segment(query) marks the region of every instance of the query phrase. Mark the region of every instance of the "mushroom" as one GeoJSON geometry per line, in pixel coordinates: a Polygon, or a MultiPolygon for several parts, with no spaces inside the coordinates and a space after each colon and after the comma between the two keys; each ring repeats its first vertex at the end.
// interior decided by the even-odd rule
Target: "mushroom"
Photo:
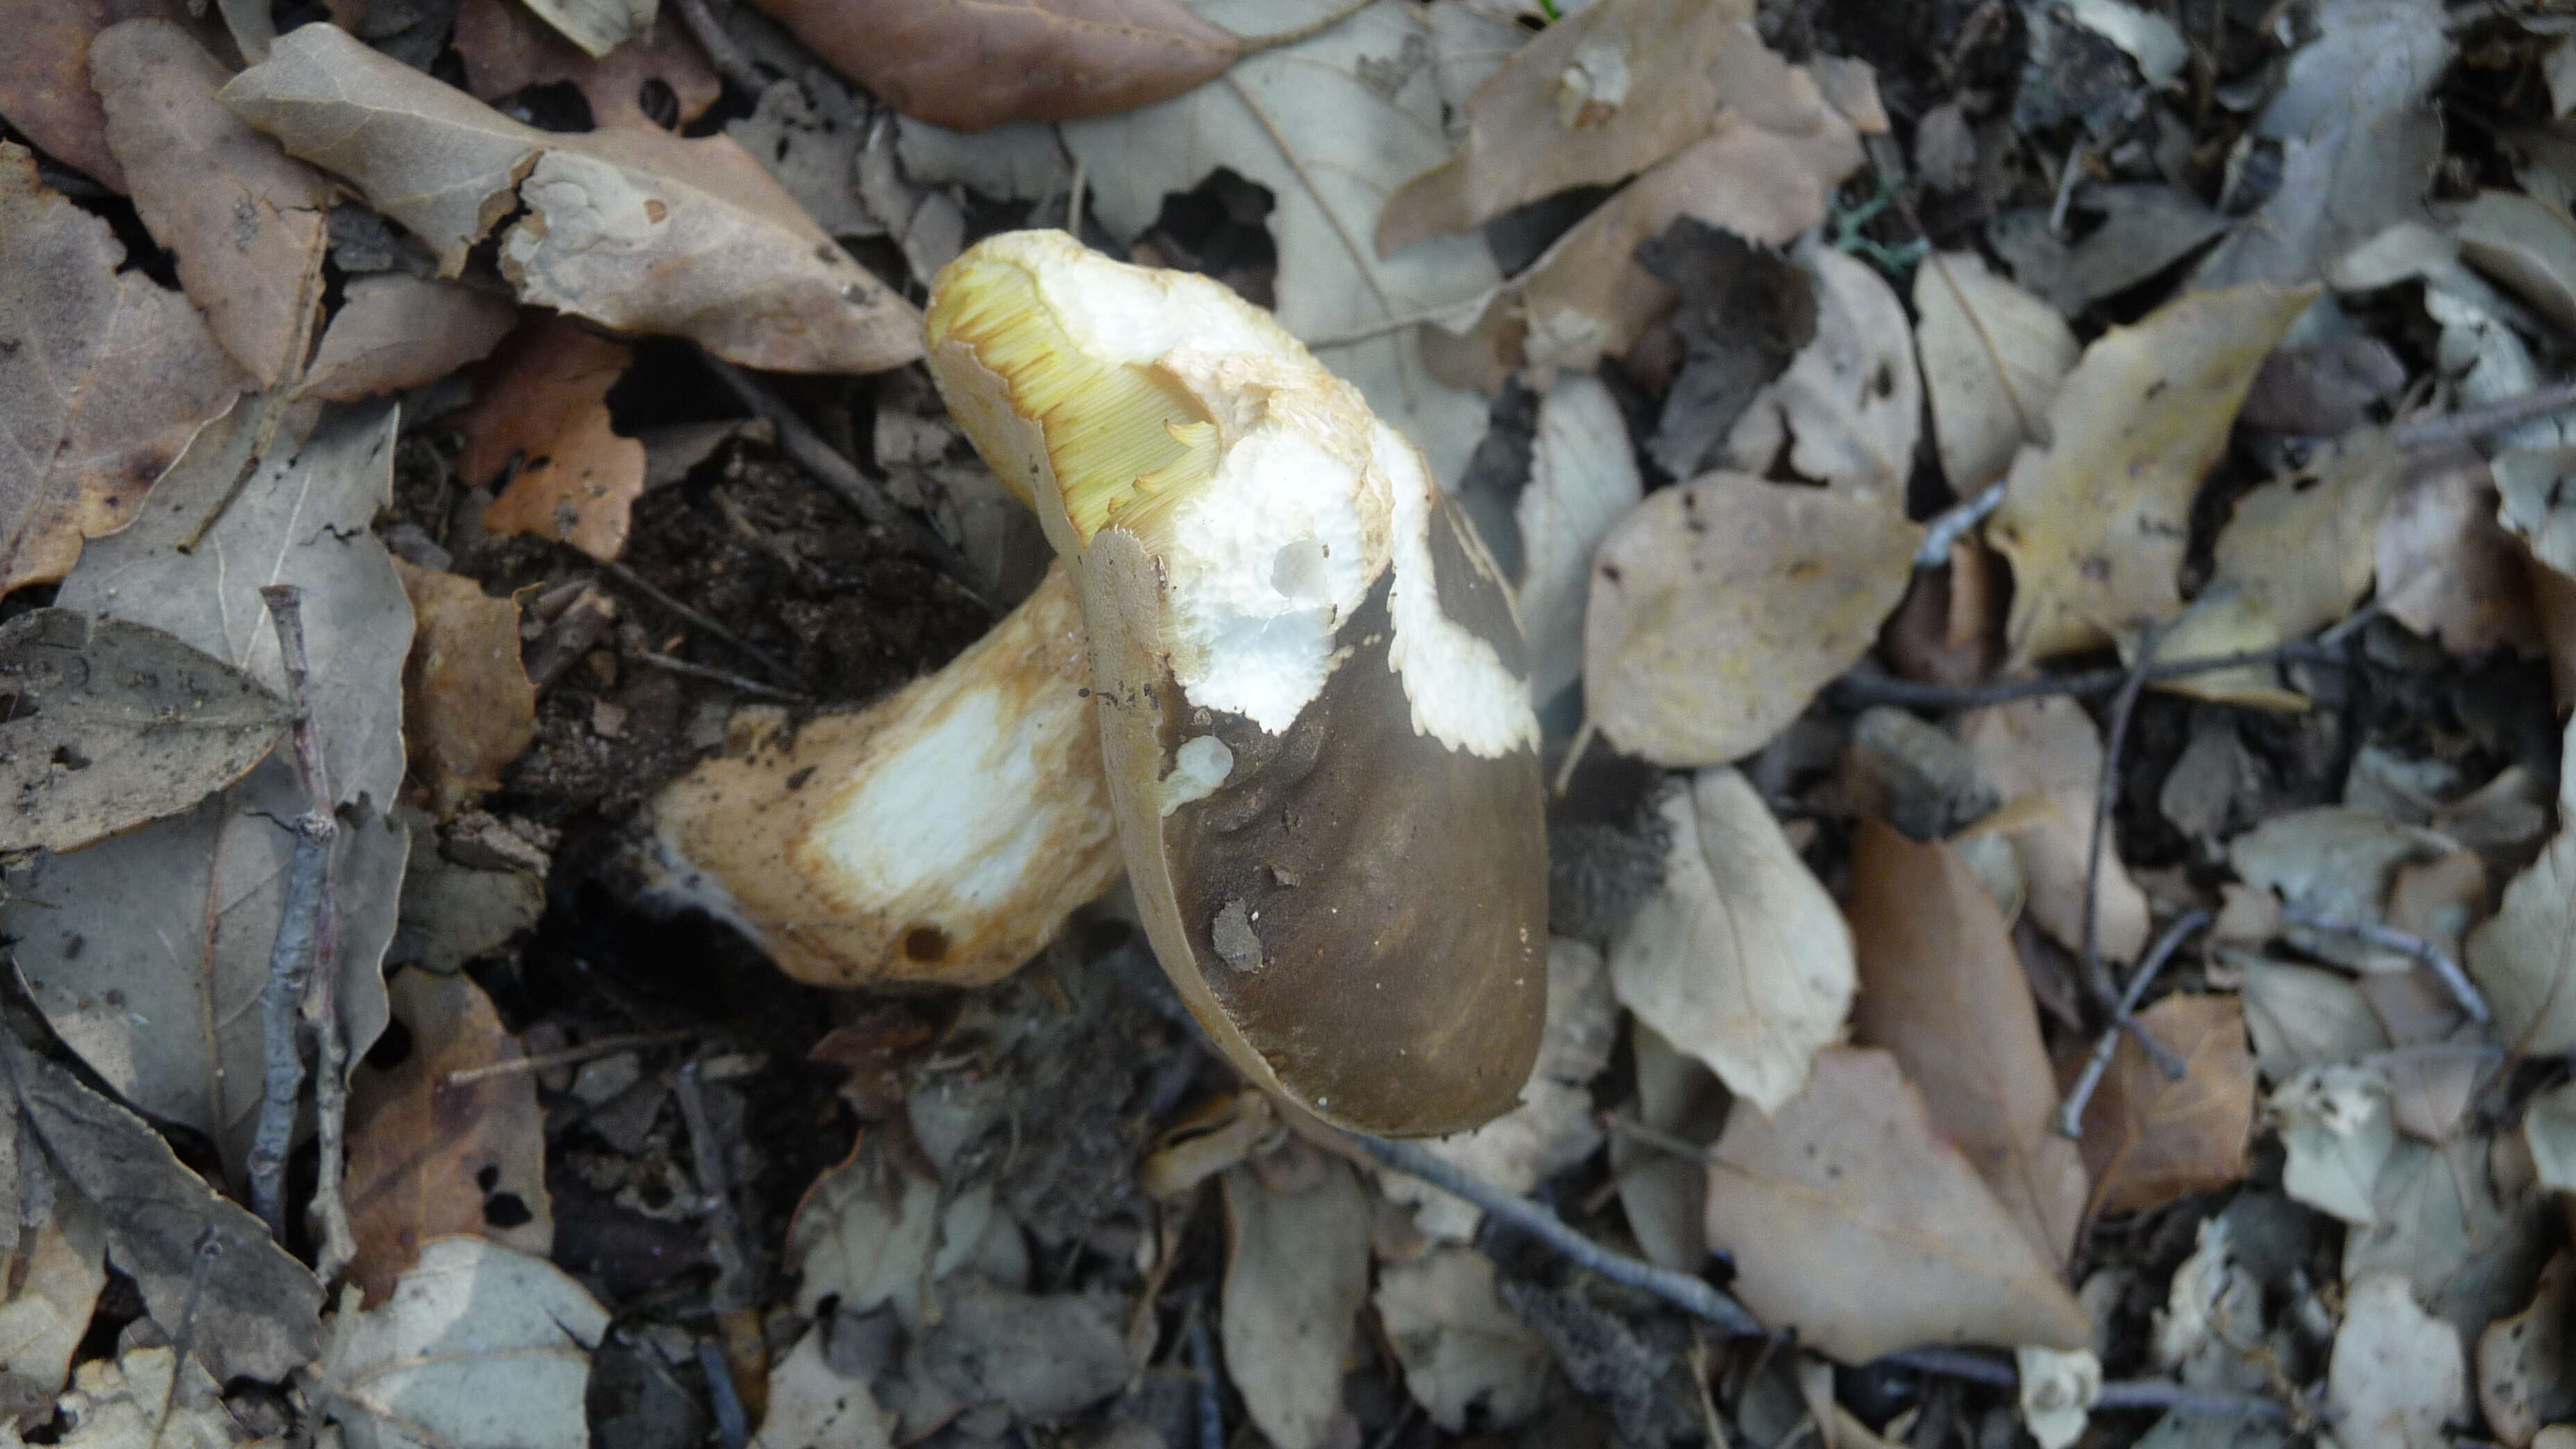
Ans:
{"type": "Polygon", "coordinates": [[[1124,866],[1152,946],[1180,994],[1230,1061],[1257,1085],[1334,1124],[1391,1137],[1463,1131],[1510,1109],[1531,1072],[1544,1022],[1548,950],[1543,802],[1521,634],[1509,588],[1417,451],[1266,314],[1207,277],[1118,264],[1055,231],[989,237],[940,272],[926,316],[930,367],[954,415],[1005,485],[1035,509],[1062,562],[1032,598],[951,665],[862,713],[815,720],[791,738],[755,729],[657,800],[649,866],[664,891],[734,921],[798,978],[824,984],[978,984],[1014,970],[1124,866]]]}
{"type": "Polygon", "coordinates": [[[1210,278],[1112,262],[1057,231],[1007,233],[980,242],[939,273],[925,317],[929,365],[954,415],[1004,483],[1032,505],[1075,580],[1087,626],[1103,758],[1129,877],[1155,953],[1198,1019],[1240,1071],[1329,1122],[1388,1136],[1444,1133],[1474,1126],[1509,1108],[1529,1073],[1543,1025],[1547,950],[1543,804],[1521,634],[1508,587],[1417,451],[1271,318],[1210,278]]]}

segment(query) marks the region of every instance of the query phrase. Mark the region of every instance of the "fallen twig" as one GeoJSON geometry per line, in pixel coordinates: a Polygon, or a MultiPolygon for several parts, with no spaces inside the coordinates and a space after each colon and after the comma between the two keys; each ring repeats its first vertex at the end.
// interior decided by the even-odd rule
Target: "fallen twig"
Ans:
{"type": "Polygon", "coordinates": [[[2541,388],[2482,407],[2457,411],[2447,415],[2400,424],[2390,431],[2391,440],[2399,447],[2410,451],[2427,450],[2473,439],[2576,406],[2576,382],[2541,388]]]}
{"type": "MultiPolygon", "coordinates": [[[[1943,686],[1893,678],[1882,674],[1853,672],[1840,677],[1832,687],[1844,702],[1855,706],[1882,704],[1913,708],[1962,709],[2058,695],[2081,697],[2111,693],[2123,688],[2138,671],[2130,667],[2105,668],[1966,686],[1943,686]]],[[[2249,666],[2290,662],[2348,666],[2348,662],[2322,636],[2316,641],[2297,641],[2261,649],[2159,662],[2145,672],[2150,683],[2249,666]]]]}
{"type": "Polygon", "coordinates": [[[490,1079],[575,1065],[621,1051],[684,1042],[696,1034],[693,1029],[682,1028],[660,1031],[608,1035],[552,1051],[505,1060],[451,1072],[441,1080],[441,1087],[455,1088],[490,1079]]]}
{"type": "Polygon", "coordinates": [[[747,1248],[722,1141],[717,1138],[705,1103],[700,1064],[692,1060],[675,1074],[675,1091],[689,1135],[700,1190],[710,1221],[710,1254],[717,1266],[717,1277],[709,1292],[710,1304],[720,1312],[753,1306],[757,1301],[752,1260],[747,1248]]]}
{"type": "Polygon", "coordinates": [[[1766,1336],[1768,1331],[1745,1307],[1697,1277],[1665,1269],[1605,1248],[1567,1225],[1548,1208],[1500,1188],[1450,1164],[1416,1143],[1349,1134],[1352,1141],[1383,1166],[1421,1179],[1466,1200],[1491,1215],[1538,1238],[1573,1262],[1614,1282],[1650,1294],[1739,1336],[1766,1336]]]}
{"type": "Polygon", "coordinates": [[[813,697],[792,690],[777,688],[732,672],[650,651],[638,651],[635,656],[639,661],[668,672],[726,685],[746,694],[792,704],[813,704],[813,697]]]}
{"type": "Polygon", "coordinates": [[[2481,1024],[2492,1020],[2492,1009],[2457,961],[2431,941],[2381,924],[2333,919],[2297,906],[2284,906],[2281,919],[2312,929],[2353,938],[2370,945],[2408,955],[2427,966],[2470,1019],[2481,1024]]]}
{"type": "MultiPolygon", "coordinates": [[[[2131,673],[2112,706],[2090,828],[2081,914],[2081,948],[2087,985],[2102,1006],[2115,1009],[2119,994],[2111,982],[2100,950],[2099,929],[2100,879],[2110,816],[2118,789],[2118,775],[2131,719],[2147,682],[2160,632],[2152,627],[2142,632],[2131,673]]],[[[2152,1048],[2152,1041],[2141,1040],[2141,1045],[2152,1048]]]]}
{"type": "Polygon", "coordinates": [[[1924,536],[1914,556],[1914,565],[1920,569],[1936,568],[1947,563],[1954,544],[1999,508],[2005,496],[2005,482],[1998,480],[1970,497],[1957,503],[1926,521],[1924,536]]]}
{"type": "MultiPolygon", "coordinates": [[[[252,1206],[274,1235],[283,1237],[285,1226],[285,1159],[291,1147],[305,1068],[299,1029],[304,999],[317,976],[332,972],[337,944],[333,870],[337,829],[324,756],[313,713],[299,590],[289,584],[261,588],[279,641],[292,716],[290,751],[309,800],[307,811],[292,822],[296,842],[286,871],[280,920],[260,1001],[264,1056],[263,1093],[248,1161],[252,1206]]],[[[336,1167],[326,1160],[322,1176],[331,1178],[336,1167]]]]}
{"type": "Polygon", "coordinates": [[[2067,1138],[2080,1138],[2082,1116],[2111,1061],[2123,1030],[2145,1035],[2144,1027],[2134,1025],[2134,1013],[2146,987],[2177,952],[2188,935],[2213,919],[2207,910],[2195,908],[2173,921],[2137,965],[2114,1008],[2114,1021],[2103,1030],[2079,1077],[2061,1105],[2056,1127],[2067,1138]]]}
{"type": "Polygon", "coordinates": [[[1202,1301],[1191,1304],[1187,1331],[1188,1354],[1195,1386],[1195,1416],[1201,1449],[1223,1449],[1225,1442],[1213,1339],[1202,1301]]]}
{"type": "MultiPolygon", "coordinates": [[[[2259,1395],[2196,1390],[2162,1378],[2105,1382],[2091,1407],[2112,1410],[2173,1410],[2187,1413],[2242,1415],[2287,1422],[2292,1416],[2286,1406],[2271,1398],[2259,1395]]],[[[1882,1357],[1878,1362],[2006,1389],[2018,1388],[2018,1374],[2014,1364],[1961,1349],[1930,1347],[1905,1350],[1882,1357]]]]}
{"type": "Polygon", "coordinates": [[[696,1358],[709,1389],[709,1396],[715,1415],[720,1438],[726,1449],[744,1449],[750,1441],[751,1431],[747,1415],[724,1352],[713,1338],[700,1337],[696,1345],[696,1358]]]}
{"type": "Polygon", "coordinates": [[[612,578],[648,601],[757,663],[774,679],[784,684],[796,684],[798,676],[788,664],[734,633],[720,622],[654,586],[625,565],[612,560],[590,560],[597,563],[612,578]]]}

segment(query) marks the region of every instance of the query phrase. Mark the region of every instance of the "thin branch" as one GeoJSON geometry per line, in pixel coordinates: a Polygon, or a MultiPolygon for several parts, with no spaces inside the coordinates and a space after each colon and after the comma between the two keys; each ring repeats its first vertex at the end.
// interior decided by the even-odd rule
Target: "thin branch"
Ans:
{"type": "Polygon", "coordinates": [[[711,1303],[719,1311],[748,1307],[757,1301],[753,1267],[734,1194],[723,1142],[715,1134],[705,1100],[700,1064],[693,1061],[681,1068],[674,1078],[675,1091],[690,1138],[695,1169],[710,1223],[710,1254],[717,1266],[717,1278],[709,1290],[711,1303]]]}
{"type": "Polygon", "coordinates": [[[576,1065],[617,1052],[685,1042],[696,1035],[694,1029],[683,1028],[660,1031],[608,1035],[552,1051],[495,1062],[450,1072],[439,1083],[443,1088],[457,1088],[490,1079],[576,1065]]]}
{"type": "MultiPolygon", "coordinates": [[[[2106,1382],[2094,1399],[2092,1408],[2110,1410],[2170,1409],[2187,1413],[2249,1416],[2274,1421],[2290,1420],[2289,1409],[2274,1399],[2258,1395],[2195,1390],[2162,1378],[2106,1382]]],[[[2018,1372],[2013,1364],[1981,1354],[1952,1348],[1924,1347],[1884,1355],[1878,1362],[2003,1389],[2018,1389],[2018,1372]]]]}
{"type": "Polygon", "coordinates": [[[704,0],[673,0],[682,22],[696,40],[719,75],[744,93],[746,98],[756,103],[770,83],[723,28],[704,0]]]}
{"type": "Polygon", "coordinates": [[[2159,631],[2152,627],[2142,632],[2130,677],[2113,703],[2090,829],[2081,917],[2082,956],[2088,985],[2102,1005],[2115,1008],[2119,993],[2113,988],[2100,950],[2099,929],[2100,880],[2110,817],[2118,789],[2118,775],[2131,719],[2148,680],[2159,631]]]}
{"type": "Polygon", "coordinates": [[[2284,906],[2282,919],[2315,930],[2349,937],[2373,946],[2409,955],[2429,968],[2469,1018],[2482,1024],[2494,1019],[2491,1007],[2457,961],[2432,941],[2381,924],[2334,919],[2297,906],[2284,906]]]}
{"type": "MultiPolygon", "coordinates": [[[[2107,668],[1966,686],[1933,685],[1877,674],[1856,672],[1844,675],[1832,686],[1843,701],[1854,706],[1885,704],[1911,708],[1962,709],[2058,695],[2086,697],[2112,693],[2125,687],[2138,671],[2128,667],[2107,668]]],[[[2243,667],[2294,662],[2346,667],[2350,663],[2322,642],[2298,641],[2272,647],[2156,663],[2144,673],[2151,683],[2243,667]]]]}
{"type": "Polygon", "coordinates": [[[1213,1335],[1208,1326],[1203,1301],[1191,1305],[1187,1333],[1188,1353],[1194,1385],[1195,1415],[1200,1449],[1222,1449],[1225,1442],[1213,1335]]]}
{"type": "Polygon", "coordinates": [[[696,1345],[696,1358],[709,1390],[709,1397],[716,1416],[720,1440],[726,1449],[744,1449],[751,1439],[751,1430],[746,1410],[734,1381],[726,1355],[713,1338],[700,1338],[696,1345]]]}
{"type": "Polygon", "coordinates": [[[1423,1180],[1468,1201],[1498,1219],[1535,1236],[1573,1262],[1612,1281],[1652,1295],[1738,1336],[1767,1336],[1767,1329],[1742,1305],[1695,1276],[1671,1271],[1607,1249],[1567,1225],[1546,1207],[1506,1191],[1443,1160],[1417,1143],[1350,1134],[1352,1141],[1382,1165],[1423,1180]]]}
{"type": "Polygon", "coordinates": [[[1971,497],[1953,505],[1926,522],[1924,537],[1913,558],[1916,568],[1939,567],[1947,562],[1953,545],[1999,508],[2005,496],[2005,482],[1998,480],[1971,497]]]}
{"type": "Polygon", "coordinates": [[[798,682],[798,676],[788,664],[737,635],[720,622],[652,585],[625,565],[613,560],[585,559],[597,564],[621,585],[755,662],[774,679],[789,684],[798,682]]]}
{"type": "Polygon", "coordinates": [[[2207,924],[2213,918],[2207,910],[2194,908],[2171,923],[2134,970],[2114,1010],[2114,1021],[2103,1030],[2079,1077],[2061,1105],[2057,1125],[2061,1134],[2071,1139],[2081,1138],[2083,1115],[2111,1061],[2124,1030],[2129,1030],[2144,990],[2179,949],[2191,932],[2207,924]]]}
{"type": "Polygon", "coordinates": [[[646,664],[673,673],[723,684],[747,694],[793,704],[813,704],[813,697],[795,691],[777,688],[735,673],[650,651],[638,651],[635,657],[646,664]]]}
{"type": "Polygon", "coordinates": [[[290,742],[298,774],[308,796],[308,810],[293,822],[295,841],[285,877],[281,916],[260,1001],[264,1058],[263,1091],[248,1162],[252,1205],[273,1235],[283,1237],[285,1225],[285,1159],[291,1147],[305,1070],[299,1027],[303,1001],[314,978],[334,969],[336,937],[333,867],[337,830],[324,755],[313,713],[299,589],[282,585],[260,589],[278,637],[293,718],[290,742]]]}
{"type": "Polygon", "coordinates": [[[2542,388],[2478,408],[2460,410],[2447,415],[2400,424],[2391,430],[2391,440],[2402,449],[2419,452],[2469,440],[2576,407],[2576,381],[2542,388]]]}

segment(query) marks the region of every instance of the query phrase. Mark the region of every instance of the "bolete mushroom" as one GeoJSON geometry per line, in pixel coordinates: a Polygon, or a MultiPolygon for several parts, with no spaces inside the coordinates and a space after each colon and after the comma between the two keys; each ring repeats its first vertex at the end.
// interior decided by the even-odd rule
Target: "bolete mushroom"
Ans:
{"type": "Polygon", "coordinates": [[[794,975],[826,984],[991,980],[1034,951],[1124,863],[1154,951],[1199,1022],[1248,1078],[1330,1122],[1381,1135],[1430,1135],[1472,1128],[1510,1108],[1531,1072],[1544,1020],[1548,950],[1543,802],[1521,635],[1509,589],[1416,450],[1268,316],[1207,277],[1118,264],[1053,231],[987,238],[940,273],[926,315],[930,367],[953,413],[1004,483],[1036,510],[1064,565],[1036,595],[947,668],[857,716],[829,717],[708,762],[656,802],[654,856],[664,886],[741,924],[794,975]]]}
{"type": "Polygon", "coordinates": [[[1444,1134],[1508,1109],[1531,1068],[1544,1018],[1547,940],[1543,804],[1521,638],[1509,589],[1416,450],[1268,315],[1209,278],[1112,262],[1058,232],[1018,232],[985,239],[940,272],[925,317],[930,367],[954,415],[1000,478],[1032,505],[1075,578],[1087,626],[1104,761],[1130,879],[1155,952],[1198,1019],[1245,1074],[1329,1121],[1384,1135],[1444,1134]]]}

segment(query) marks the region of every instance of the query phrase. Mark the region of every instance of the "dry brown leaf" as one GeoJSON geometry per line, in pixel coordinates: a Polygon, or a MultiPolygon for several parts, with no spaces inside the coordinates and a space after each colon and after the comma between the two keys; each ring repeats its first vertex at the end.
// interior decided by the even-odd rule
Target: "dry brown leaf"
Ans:
{"type": "Polygon", "coordinates": [[[396,392],[437,380],[489,354],[516,325],[518,311],[507,299],[465,284],[387,273],[353,278],[307,369],[298,396],[343,402],[396,392]]]}
{"type": "Polygon", "coordinates": [[[471,1233],[541,1257],[552,1250],[554,1228],[545,1175],[544,1114],[537,1101],[535,1074],[517,1071],[457,1085],[446,1081],[450,1074],[518,1059],[523,1051],[470,977],[405,970],[388,983],[395,1018],[410,1030],[411,1052],[392,1068],[361,1067],[350,1085],[346,1198],[358,1251],[349,1273],[371,1304],[382,1304],[432,1239],[471,1233]]]}
{"type": "Polygon", "coordinates": [[[1880,500],[1899,511],[1920,433],[1924,389],[1903,304],[1874,268],[1811,237],[1800,244],[1797,259],[1812,278],[1816,309],[1814,334],[1781,374],[1748,404],[1726,441],[1735,468],[1769,476],[1783,457],[1794,476],[1880,500]]]}
{"type": "Polygon", "coordinates": [[[1478,85],[1462,109],[1467,134],[1456,156],[1412,180],[1387,201],[1375,237],[1381,255],[1434,235],[1465,231],[1517,206],[1575,186],[1615,183],[1661,160],[1707,132],[1720,104],[1718,57],[1730,44],[1757,44],[1748,27],[1753,7],[1744,0],[1598,0],[1539,33],[1478,85]]]}
{"type": "Polygon", "coordinates": [[[669,16],[658,17],[641,37],[597,57],[584,53],[516,0],[466,0],[457,8],[453,44],[464,65],[468,88],[479,99],[496,104],[531,86],[569,82],[587,98],[595,126],[664,129],[641,105],[645,86],[656,81],[668,87],[676,104],[676,125],[694,123],[721,94],[722,82],[695,41],[669,16]]]}
{"type": "Polygon", "coordinates": [[[1884,502],[1730,473],[1714,473],[1650,495],[1606,536],[1596,551],[1586,627],[1584,692],[1587,714],[1617,747],[1666,766],[1687,767],[1727,763],[1753,753],[1802,711],[1817,692],[1865,653],[1906,588],[1921,529],[1884,502]]]}
{"type": "Polygon", "coordinates": [[[2058,387],[2079,356],[2080,347],[2062,316],[2050,304],[1991,272],[1975,252],[1956,252],[1929,259],[1917,272],[1912,297],[1919,320],[1915,334],[1944,476],[1956,494],[1966,498],[2003,474],[2022,445],[2044,427],[2058,387]]]}
{"type": "Polygon", "coordinates": [[[1808,72],[1788,65],[1755,42],[1728,46],[1719,85],[1723,103],[1709,134],[1650,169],[1575,226],[1520,280],[1508,287],[1463,338],[1429,330],[1424,347],[1435,368],[1452,380],[1493,390],[1518,365],[1541,377],[1558,368],[1588,372],[1604,354],[1622,354],[1677,301],[1675,292],[1634,260],[1637,246],[1685,214],[1759,244],[1786,245],[1824,220],[1826,197],[1863,159],[1858,138],[1848,121],[1826,103],[1808,72]]]}
{"type": "Polygon", "coordinates": [[[2177,576],[2188,538],[2189,515],[2204,475],[2224,448],[2238,405],[2265,357],[2316,292],[2257,283],[2222,291],[2189,294],[2156,310],[2133,327],[2115,328],[2089,345],[2048,409],[2049,445],[2025,447],[2007,475],[2005,500],[1988,526],[1988,540],[2014,564],[2016,588],[2006,637],[2014,657],[2025,662],[2085,648],[2171,617],[2182,607],[2177,576]]]}
{"type": "Polygon", "coordinates": [[[1343,1360],[1369,1287],[1369,1211],[1365,1195],[1348,1165],[1325,1157],[1315,1180],[1296,1192],[1273,1189],[1250,1167],[1232,1169],[1223,1178],[1229,1237],[1220,1324],[1229,1375],[1243,1397],[1247,1416],[1278,1449],[1321,1449],[1341,1408],[1343,1360]]]}
{"type": "Polygon", "coordinates": [[[502,773],[535,738],[535,691],[520,660],[519,609],[511,599],[491,597],[471,578],[415,566],[397,558],[394,563],[413,608],[417,628],[405,669],[405,733],[413,783],[427,790],[435,810],[443,819],[471,796],[499,787],[502,773]]]}
{"type": "MultiPolygon", "coordinates": [[[[2009,832],[2028,884],[2027,909],[2032,919],[2058,944],[2078,953],[2083,949],[2082,915],[2087,883],[2087,852],[2104,751],[2092,719],[2072,699],[2042,698],[1983,708],[1965,715],[1957,728],[1989,781],[2008,800],[2033,796],[2048,807],[2043,815],[2009,832]]],[[[2105,959],[2130,962],[2144,949],[2151,926],[2150,905],[2119,856],[2116,841],[2104,839],[2096,932],[2105,959]]]]}
{"type": "Polygon", "coordinates": [[[145,18],[102,30],[90,47],[91,76],[107,112],[107,136],[128,181],[137,210],[157,241],[175,252],[178,277],[216,338],[263,387],[276,385],[303,358],[319,302],[331,185],[319,173],[283,154],[276,142],[252,129],[214,100],[231,72],[176,23],[145,18]]]}
{"type": "Polygon", "coordinates": [[[128,20],[152,16],[180,22],[209,45],[222,46],[223,24],[201,14],[192,20],[184,0],[13,0],[0,7],[0,28],[10,42],[0,46],[0,115],[8,116],[11,126],[51,158],[77,168],[115,191],[126,191],[126,181],[106,138],[106,116],[90,79],[88,46],[101,29],[128,20]]]}
{"type": "Polygon", "coordinates": [[[2052,1265],[2066,1262],[2080,1225],[2087,1191],[2086,1164],[2074,1145],[2051,1127],[2059,1096],[2028,985],[2003,916],[1973,870],[1945,845],[1915,843],[1878,820],[1864,818],[1854,841],[1848,902],[1861,988],[1854,1019],[1858,1042],[1888,1049],[1918,1090],[1935,1127],[1962,1151],[2043,1258],[2052,1265]]]}
{"type": "Polygon", "coordinates": [[[61,578],[79,557],[84,540],[112,532],[129,522],[148,490],[204,423],[227,407],[248,382],[183,295],[163,290],[141,270],[123,270],[125,250],[106,224],[39,182],[33,156],[26,148],[0,141],[0,275],[12,280],[0,293],[0,333],[20,341],[0,354],[0,416],[10,420],[6,444],[0,446],[0,592],[61,578]]]}
{"type": "Polygon", "coordinates": [[[1722,1165],[1710,1166],[1707,1222],[1711,1246],[1735,1255],[1737,1293],[1764,1323],[1851,1365],[1906,1347],[1967,1342],[2077,1349],[2092,1342],[2088,1316],[1958,1151],[1939,1136],[1916,1090],[1885,1051],[1836,1047],[1819,1054],[1806,1087],[1771,1116],[1738,1110],[1715,1148],[1722,1165]]]}
{"type": "Polygon", "coordinates": [[[2477,1395],[2488,1426],[2509,1449],[2526,1449],[2545,1424],[2576,1414],[2576,1360],[2570,1357],[2571,1288],[2576,1288],[2576,1256],[2561,1248],[2544,1267],[2527,1308],[2516,1315],[2494,1321],[2481,1332],[2476,1345],[2477,1395]]]}
{"type": "Polygon", "coordinates": [[[2523,569],[2528,556],[2498,521],[2498,494],[2485,463],[2475,462],[2419,475],[2411,469],[2380,521],[2375,545],[2380,609],[2415,632],[2438,640],[2455,656],[2478,659],[2504,646],[2526,656],[2541,651],[2541,634],[2523,569]]]}
{"type": "Polygon", "coordinates": [[[643,490],[647,454],[642,442],[615,434],[604,399],[629,365],[631,351],[562,317],[541,317],[524,327],[477,373],[475,400],[451,420],[466,438],[456,467],[461,478],[476,486],[493,483],[516,463],[507,487],[484,513],[483,527],[498,532],[530,532],[568,542],[597,558],[613,559],[626,541],[633,501],[643,490]]]}
{"type": "Polygon", "coordinates": [[[1799,1091],[1815,1053],[1838,1036],[1855,987],[1851,931],[1749,783],[1734,769],[1700,771],[1689,790],[1671,790],[1659,804],[1670,842],[1662,885],[1636,910],[1611,944],[1610,963],[1618,1000],[1677,1049],[1703,1061],[1737,1094],[1772,1112],[1799,1091]]]}
{"type": "Polygon", "coordinates": [[[2183,1079],[2171,1079],[2124,1033],[2100,1089],[2084,1112],[2083,1154],[2096,1179],[2089,1215],[2149,1210],[2192,1193],[2223,1187],[2243,1177],[2256,1087],[2255,1062],[2247,1046],[2244,1010],[2233,995],[2168,995],[2137,1017],[2140,1026],[2187,1063],[2183,1079]]]}
{"type": "Polygon", "coordinates": [[[759,0],[759,8],[779,21],[825,60],[907,116],[972,132],[1013,120],[1059,121],[1131,110],[1177,95],[1222,73],[1248,46],[1244,39],[1201,18],[1178,0],[1001,0],[923,5],[910,0],[759,0]]]}
{"type": "Polygon", "coordinates": [[[920,356],[919,314],[841,250],[737,143],[719,136],[687,141],[655,130],[618,127],[568,136],[523,125],[326,25],[316,22],[281,38],[266,61],[235,78],[219,96],[236,113],[279,138],[290,152],[334,172],[434,250],[444,276],[459,273],[469,252],[499,230],[498,266],[523,298],[623,330],[677,333],[747,367],[786,371],[871,372],[920,356]]]}

